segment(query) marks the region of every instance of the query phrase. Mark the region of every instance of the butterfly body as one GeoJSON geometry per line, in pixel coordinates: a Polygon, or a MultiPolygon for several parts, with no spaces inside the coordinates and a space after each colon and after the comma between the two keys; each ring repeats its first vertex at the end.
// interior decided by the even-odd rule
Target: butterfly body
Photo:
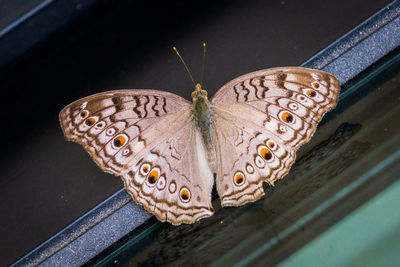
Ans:
{"type": "Polygon", "coordinates": [[[162,221],[168,221],[175,225],[190,223],[212,215],[211,192],[215,181],[222,206],[238,206],[255,201],[264,195],[263,182],[273,185],[275,181],[287,174],[295,159],[296,150],[311,138],[324,114],[336,106],[340,89],[339,81],[333,76],[321,71],[295,67],[284,67],[257,71],[239,77],[227,83],[209,100],[206,91],[197,84],[192,94],[192,103],[174,94],[153,90],[117,90],[94,95],[78,100],[67,106],[60,113],[60,124],[67,139],[82,144],[96,162],[104,171],[121,176],[127,190],[134,200],[162,221]]]}
{"type": "Polygon", "coordinates": [[[195,91],[192,92],[193,106],[193,121],[194,119],[196,129],[200,132],[202,139],[204,145],[207,153],[207,160],[211,170],[215,173],[215,167],[216,155],[214,143],[213,138],[214,134],[213,121],[213,108],[210,102],[207,97],[207,91],[202,89],[200,84],[195,85],[195,91]]]}

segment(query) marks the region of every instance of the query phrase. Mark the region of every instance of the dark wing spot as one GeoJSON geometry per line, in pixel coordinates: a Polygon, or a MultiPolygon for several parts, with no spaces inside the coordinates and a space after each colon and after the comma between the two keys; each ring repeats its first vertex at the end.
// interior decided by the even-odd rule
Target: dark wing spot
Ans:
{"type": "Polygon", "coordinates": [[[152,175],[148,177],[148,182],[151,184],[155,184],[156,180],[156,178],[152,175]]]}

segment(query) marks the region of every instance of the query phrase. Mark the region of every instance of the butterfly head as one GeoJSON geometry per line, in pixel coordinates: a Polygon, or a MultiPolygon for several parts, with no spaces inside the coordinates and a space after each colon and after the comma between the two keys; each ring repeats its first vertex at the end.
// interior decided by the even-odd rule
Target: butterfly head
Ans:
{"type": "Polygon", "coordinates": [[[202,98],[207,99],[207,96],[208,94],[206,90],[202,89],[201,84],[199,84],[199,83],[195,85],[195,89],[191,94],[191,96],[194,102],[196,100],[199,98],[202,98]]]}

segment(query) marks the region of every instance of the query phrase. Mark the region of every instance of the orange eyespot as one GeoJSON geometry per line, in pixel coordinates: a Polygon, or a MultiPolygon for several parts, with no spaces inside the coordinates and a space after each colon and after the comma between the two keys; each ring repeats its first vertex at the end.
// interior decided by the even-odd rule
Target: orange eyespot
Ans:
{"type": "Polygon", "coordinates": [[[241,172],[236,172],[236,174],[234,176],[234,183],[237,185],[242,185],[245,181],[245,177],[243,173],[241,172]]]}
{"type": "Polygon", "coordinates": [[[140,168],[140,173],[144,176],[145,176],[149,173],[150,169],[150,165],[147,163],[143,163],[141,167],[140,168]]]}
{"type": "Polygon", "coordinates": [[[88,115],[88,112],[84,110],[84,111],[81,112],[80,115],[83,119],[84,118],[88,115]]]}
{"type": "Polygon", "coordinates": [[[273,141],[269,141],[268,144],[268,145],[270,148],[274,148],[275,147],[275,143],[273,141]]]}
{"type": "Polygon", "coordinates": [[[180,196],[182,201],[184,202],[188,202],[190,199],[190,193],[188,189],[186,188],[182,188],[180,192],[180,196]]]}
{"type": "Polygon", "coordinates": [[[95,125],[95,128],[100,129],[102,129],[105,125],[106,124],[102,121],[96,124],[98,125],[95,125]]]}
{"type": "Polygon", "coordinates": [[[281,117],[284,122],[288,122],[289,123],[293,122],[294,118],[293,115],[289,114],[291,113],[285,112],[281,115],[281,117]]]}
{"type": "Polygon", "coordinates": [[[159,177],[159,172],[156,170],[152,170],[149,175],[148,178],[148,182],[152,185],[154,185],[157,181],[159,177]]]}
{"type": "Polygon", "coordinates": [[[316,89],[317,89],[321,86],[320,85],[318,82],[314,82],[311,84],[313,88],[314,87],[316,89]]]}
{"type": "Polygon", "coordinates": [[[316,95],[316,92],[313,90],[309,90],[306,92],[308,96],[313,97],[317,96],[316,95]]]}
{"type": "Polygon", "coordinates": [[[272,158],[272,154],[266,147],[262,147],[259,152],[260,156],[266,160],[268,160],[272,158]]]}
{"type": "Polygon", "coordinates": [[[96,121],[93,117],[89,118],[85,121],[85,123],[87,126],[92,126],[96,121]]]}
{"type": "Polygon", "coordinates": [[[114,146],[116,147],[120,147],[124,145],[126,142],[126,140],[124,136],[120,135],[121,136],[116,137],[113,142],[114,142],[114,146]]]}

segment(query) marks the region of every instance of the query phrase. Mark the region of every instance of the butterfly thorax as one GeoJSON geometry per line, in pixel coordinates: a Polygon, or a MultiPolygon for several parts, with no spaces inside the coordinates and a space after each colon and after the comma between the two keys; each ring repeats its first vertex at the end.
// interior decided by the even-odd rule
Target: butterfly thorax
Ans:
{"type": "Polygon", "coordinates": [[[216,157],[215,148],[212,136],[213,126],[213,112],[212,105],[207,97],[207,91],[202,89],[200,84],[196,84],[195,91],[192,92],[193,104],[193,119],[196,126],[202,137],[203,143],[207,152],[207,159],[210,167],[214,172],[215,166],[215,159],[216,157]]]}

